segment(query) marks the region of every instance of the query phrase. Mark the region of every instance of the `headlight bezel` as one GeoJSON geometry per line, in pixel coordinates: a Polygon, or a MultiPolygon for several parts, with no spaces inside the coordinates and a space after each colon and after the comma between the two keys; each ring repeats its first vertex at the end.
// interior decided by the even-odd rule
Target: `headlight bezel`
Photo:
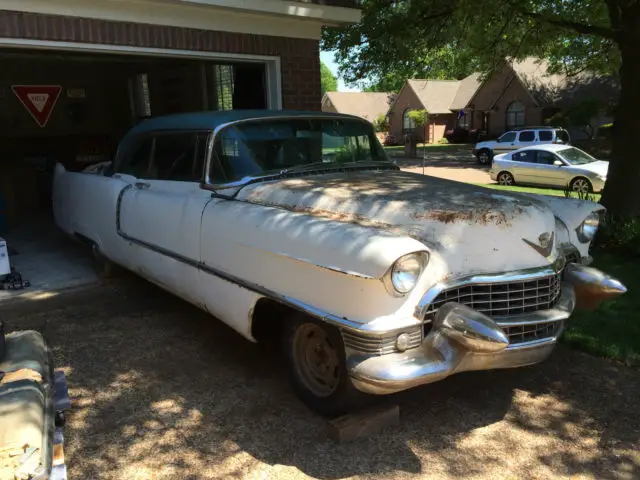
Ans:
{"type": "Polygon", "coordinates": [[[418,283],[420,278],[424,272],[429,261],[429,253],[426,251],[419,251],[403,255],[396,260],[383,277],[383,282],[388,292],[395,297],[404,297],[412,292],[418,283]],[[400,273],[399,268],[404,264],[408,264],[412,261],[416,261],[419,267],[412,278],[412,283],[409,288],[403,287],[399,284],[400,282],[397,276],[400,273]]]}
{"type": "Polygon", "coordinates": [[[576,234],[579,241],[584,244],[590,243],[595,237],[597,233],[599,226],[601,222],[601,212],[595,211],[590,213],[576,229],[576,234]]]}

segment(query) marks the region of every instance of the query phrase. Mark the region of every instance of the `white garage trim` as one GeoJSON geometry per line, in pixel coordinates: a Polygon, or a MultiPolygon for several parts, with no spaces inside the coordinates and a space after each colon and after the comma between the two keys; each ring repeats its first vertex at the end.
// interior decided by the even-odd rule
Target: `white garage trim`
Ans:
{"type": "Polygon", "coordinates": [[[266,67],[267,105],[269,109],[282,109],[282,86],[280,57],[274,56],[269,56],[245,54],[231,54],[219,52],[206,52],[185,50],[161,49],[103,44],[92,44],[8,38],[0,38],[0,47],[19,48],[27,48],[62,51],[109,54],[146,56],[170,58],[187,58],[213,61],[218,60],[228,61],[232,60],[247,63],[264,63],[266,67]]]}
{"type": "MultiPolygon", "coordinates": [[[[235,8],[224,8],[213,5],[217,2],[188,2],[180,0],[165,1],[145,0],[1,0],[0,9],[12,11],[137,23],[229,32],[311,39],[320,40],[322,24],[333,24],[317,14],[312,15],[314,9],[300,6],[296,7],[305,15],[278,15],[268,11],[251,11],[241,7],[248,2],[235,0],[231,4],[236,4],[235,8]]],[[[277,0],[285,6],[295,3],[277,0]]],[[[343,9],[342,10],[359,12],[359,10],[343,9]]],[[[332,7],[321,7],[326,10],[332,7]]]]}

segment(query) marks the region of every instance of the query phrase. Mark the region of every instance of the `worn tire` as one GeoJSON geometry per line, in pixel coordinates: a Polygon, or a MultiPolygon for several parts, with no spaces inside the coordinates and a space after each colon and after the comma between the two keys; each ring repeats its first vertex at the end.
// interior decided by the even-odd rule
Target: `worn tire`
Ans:
{"type": "Polygon", "coordinates": [[[296,314],[286,322],[283,334],[283,352],[285,359],[288,376],[296,395],[312,410],[326,417],[334,418],[363,407],[371,402],[374,397],[365,394],[357,390],[353,385],[347,373],[345,350],[341,334],[337,328],[302,314],[296,314]],[[335,350],[339,363],[336,375],[337,381],[335,388],[332,392],[325,395],[319,395],[310,388],[303,372],[305,359],[300,358],[299,348],[300,335],[304,336],[310,328],[318,331],[322,331],[335,350]]]}
{"type": "Polygon", "coordinates": [[[493,155],[491,151],[487,149],[482,149],[476,154],[477,163],[481,165],[490,165],[493,157],[493,155]]]}

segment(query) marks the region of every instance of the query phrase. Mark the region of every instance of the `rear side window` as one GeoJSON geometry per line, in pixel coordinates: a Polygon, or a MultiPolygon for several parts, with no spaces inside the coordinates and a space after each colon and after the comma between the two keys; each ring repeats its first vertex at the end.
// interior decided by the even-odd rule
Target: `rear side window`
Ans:
{"type": "Polygon", "coordinates": [[[549,142],[553,140],[553,136],[552,131],[546,130],[542,130],[538,132],[539,140],[542,141],[547,141],[549,142]]]}
{"type": "Polygon", "coordinates": [[[531,150],[526,150],[521,152],[517,152],[513,154],[513,161],[531,163],[535,163],[535,151],[531,150]]]}
{"type": "Polygon", "coordinates": [[[152,179],[182,181],[196,181],[200,179],[200,174],[195,174],[196,152],[196,146],[197,134],[193,132],[186,133],[164,134],[156,136],[156,141],[150,174],[148,178],[152,179]]]}
{"type": "Polygon", "coordinates": [[[532,131],[524,131],[519,133],[519,141],[522,142],[533,142],[535,139],[535,133],[532,131]]]}
{"type": "Polygon", "coordinates": [[[153,137],[148,136],[141,139],[126,153],[121,165],[118,169],[118,173],[128,174],[139,178],[143,178],[147,176],[150,161],[153,148],[153,137]]]}

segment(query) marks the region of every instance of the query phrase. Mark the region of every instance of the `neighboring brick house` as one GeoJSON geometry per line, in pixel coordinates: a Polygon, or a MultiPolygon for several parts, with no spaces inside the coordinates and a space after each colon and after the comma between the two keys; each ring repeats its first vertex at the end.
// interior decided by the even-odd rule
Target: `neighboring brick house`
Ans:
{"type": "MultiPolygon", "coordinates": [[[[618,94],[615,82],[589,73],[583,73],[573,77],[548,73],[548,64],[543,60],[530,57],[522,61],[507,63],[500,69],[484,79],[478,73],[471,75],[460,81],[424,80],[407,80],[388,114],[391,120],[391,132],[400,139],[407,131],[414,131],[420,142],[424,137],[423,129],[415,129],[407,115],[410,110],[425,109],[430,112],[426,136],[427,143],[435,143],[443,136],[445,131],[457,127],[483,131],[490,135],[497,135],[509,129],[530,125],[541,125],[556,112],[584,99],[597,97],[607,104],[618,94]]],[[[605,115],[592,119],[595,125],[608,121],[605,115]]]]}
{"type": "Polygon", "coordinates": [[[322,110],[326,112],[332,112],[353,115],[363,118],[372,123],[380,116],[385,116],[389,108],[394,96],[392,93],[380,92],[327,92],[322,99],[322,110]]]}
{"type": "MultiPolygon", "coordinates": [[[[436,143],[444,136],[446,130],[453,128],[457,122],[463,122],[457,118],[456,105],[465,105],[476,91],[480,84],[479,74],[474,74],[460,81],[454,80],[421,80],[417,79],[407,80],[398,94],[390,108],[388,114],[391,134],[397,139],[402,139],[406,133],[411,132],[416,136],[419,142],[436,143]],[[416,126],[408,115],[411,110],[424,110],[429,112],[427,125],[417,129],[416,126]]],[[[460,124],[466,126],[465,122],[460,124]]]]}
{"type": "MultiPolygon", "coordinates": [[[[548,61],[530,57],[521,61],[506,63],[504,67],[485,79],[481,86],[467,104],[464,110],[470,113],[470,127],[485,131],[490,135],[497,135],[508,129],[531,125],[542,125],[557,112],[587,99],[597,98],[602,104],[602,113],[592,120],[592,125],[596,127],[611,120],[606,114],[608,105],[614,103],[618,92],[616,81],[586,71],[574,76],[548,73],[548,61]]],[[[577,131],[572,138],[581,132],[577,131]]]]}

